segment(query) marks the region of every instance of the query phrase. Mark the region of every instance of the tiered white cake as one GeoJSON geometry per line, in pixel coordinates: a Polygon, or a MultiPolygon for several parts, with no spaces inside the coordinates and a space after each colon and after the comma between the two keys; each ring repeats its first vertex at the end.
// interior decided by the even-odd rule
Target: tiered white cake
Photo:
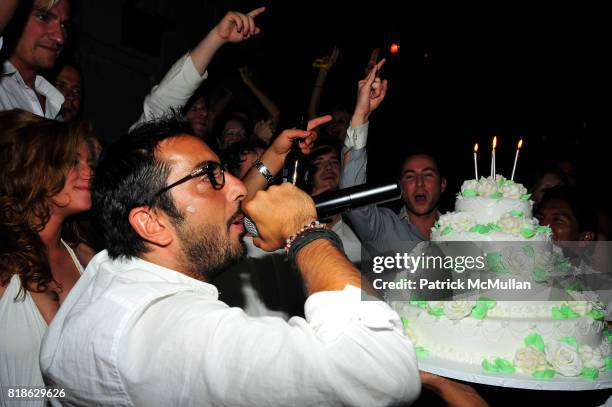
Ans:
{"type": "MultiPolygon", "coordinates": [[[[406,333],[414,343],[420,358],[431,357],[481,367],[484,371],[517,375],[528,375],[536,379],[582,376],[586,379],[596,379],[599,374],[612,369],[611,335],[604,321],[604,307],[593,294],[572,291],[567,301],[496,301],[484,298],[468,301],[426,301],[396,302],[392,304],[402,317],[406,333]]],[[[491,177],[465,181],[457,197],[455,211],[441,216],[432,232],[432,240],[437,242],[460,241],[475,241],[486,252],[502,247],[504,242],[536,242],[537,250],[526,250],[524,257],[531,260],[530,274],[536,282],[544,282],[555,264],[559,265],[559,256],[553,254],[550,228],[539,225],[532,215],[532,203],[523,185],[505,179],[498,175],[494,181],[491,177]]],[[[503,252],[488,265],[510,274],[520,272],[515,266],[526,262],[504,258],[503,252]]]]}

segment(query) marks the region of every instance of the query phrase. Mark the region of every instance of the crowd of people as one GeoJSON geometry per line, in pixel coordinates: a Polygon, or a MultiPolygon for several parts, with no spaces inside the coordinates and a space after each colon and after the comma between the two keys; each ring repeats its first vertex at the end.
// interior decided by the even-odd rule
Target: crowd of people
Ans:
{"type": "MultiPolygon", "coordinates": [[[[211,59],[224,44],[247,41],[261,32],[256,20],[266,9],[227,13],[197,45],[178,60],[144,99],[142,114],[131,128],[109,145],[83,117],[83,74],[76,62],[56,63],[68,38],[70,0],[2,0],[0,8],[0,226],[0,384],[4,386],[0,405],[14,405],[5,389],[11,386],[56,386],[66,390],[66,399],[51,402],[75,405],[391,405],[416,402],[423,388],[431,390],[450,406],[484,406],[488,404],[471,386],[419,371],[413,344],[405,337],[399,316],[385,302],[373,297],[360,271],[363,250],[388,253],[399,243],[426,241],[440,213],[439,203],[448,188],[442,161],[431,151],[407,151],[397,176],[402,188],[401,211],[373,205],[318,220],[312,197],[367,182],[367,146],[370,118],[385,100],[389,84],[378,75],[385,62],[374,50],[359,83],[352,114],[340,107],[327,116],[318,112],[327,76],[339,57],[339,49],[316,63],[318,71],[307,113],[307,129],[279,129],[281,109],[260,89],[248,67],[240,69],[241,82],[267,112],[257,120],[228,108],[234,92],[227,88],[212,104],[202,87],[211,59]],[[294,140],[299,138],[307,169],[305,191],[277,180],[294,140]],[[244,235],[244,215],[257,223],[258,236],[244,235]]],[[[549,225],[555,241],[605,241],[611,232],[596,211],[580,199],[580,181],[570,166],[558,164],[544,170],[530,185],[540,224],[549,225]]],[[[45,405],[37,399],[28,405],[45,405]]]]}

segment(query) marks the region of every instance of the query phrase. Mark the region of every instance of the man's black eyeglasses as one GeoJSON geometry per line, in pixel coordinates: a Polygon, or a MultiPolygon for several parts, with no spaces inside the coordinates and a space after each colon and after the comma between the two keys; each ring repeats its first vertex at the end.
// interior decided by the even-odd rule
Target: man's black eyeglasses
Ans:
{"type": "Polygon", "coordinates": [[[188,175],[165,187],[158,191],[155,196],[158,196],[174,187],[191,179],[203,176],[206,176],[215,190],[222,189],[225,183],[225,174],[224,176],[225,168],[221,163],[213,161],[206,161],[188,175]]]}

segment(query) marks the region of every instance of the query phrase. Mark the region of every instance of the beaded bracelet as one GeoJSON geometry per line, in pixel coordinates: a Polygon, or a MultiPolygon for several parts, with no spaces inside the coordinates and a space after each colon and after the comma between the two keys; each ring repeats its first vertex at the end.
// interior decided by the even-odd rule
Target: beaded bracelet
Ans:
{"type": "Polygon", "coordinates": [[[311,224],[305,226],[296,232],[296,234],[287,239],[287,243],[285,249],[291,264],[294,264],[296,253],[309,243],[318,239],[324,239],[329,241],[336,246],[339,250],[343,251],[343,245],[341,240],[336,233],[328,229],[326,225],[314,220],[311,224]]]}

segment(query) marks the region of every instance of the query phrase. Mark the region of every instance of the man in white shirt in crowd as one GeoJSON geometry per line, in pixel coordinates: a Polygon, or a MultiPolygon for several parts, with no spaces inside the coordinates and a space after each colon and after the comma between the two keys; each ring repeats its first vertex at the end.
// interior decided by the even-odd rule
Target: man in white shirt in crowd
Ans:
{"type": "MultiPolygon", "coordinates": [[[[386,405],[415,400],[421,387],[413,346],[404,336],[399,316],[381,301],[362,301],[361,275],[338,247],[337,234],[312,224],[317,215],[311,197],[289,184],[259,192],[244,207],[245,213],[257,223],[260,235],[254,242],[266,251],[281,248],[289,237],[297,235],[287,251],[301,273],[309,296],[305,308],[306,319],[294,317],[288,322],[273,317],[251,318],[219,301],[216,287],[206,281],[243,255],[241,202],[266,185],[266,180],[279,171],[294,138],[308,138],[303,148],[308,150],[315,133],[296,129],[284,131],[261,157],[262,167],[251,169],[244,182],[224,171],[215,153],[185,125],[172,119],[140,126],[108,148],[98,167],[93,187],[93,200],[109,248],[94,258],[50,325],[41,349],[41,367],[47,383],[65,389],[68,405],[150,406],[155,405],[271,406],[282,405],[386,405]]],[[[329,120],[330,116],[310,124],[309,129],[329,120]]]]}
{"type": "Polygon", "coordinates": [[[50,119],[61,119],[60,112],[64,98],[58,90],[38,73],[43,70],[51,69],[60,53],[67,37],[67,27],[70,16],[70,6],[68,0],[35,0],[30,10],[25,9],[31,4],[27,2],[21,3],[3,35],[3,54],[9,58],[4,61],[0,75],[0,110],[9,110],[15,108],[20,108],[50,119]]]}

